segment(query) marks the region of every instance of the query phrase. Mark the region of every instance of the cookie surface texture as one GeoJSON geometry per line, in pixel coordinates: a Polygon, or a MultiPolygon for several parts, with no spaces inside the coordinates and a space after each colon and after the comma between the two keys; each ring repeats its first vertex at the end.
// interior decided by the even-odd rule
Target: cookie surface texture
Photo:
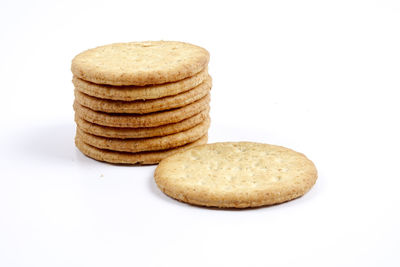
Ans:
{"type": "Polygon", "coordinates": [[[154,99],[174,95],[187,91],[197,86],[207,79],[211,79],[206,68],[206,69],[195,75],[179,81],[159,85],[139,86],[114,86],[91,83],[78,78],[74,76],[72,81],[76,89],[81,92],[94,97],[113,100],[119,100],[128,101],[154,99]]]}
{"type": "Polygon", "coordinates": [[[174,155],[161,161],[155,171],[154,178],[159,188],[167,195],[181,201],[196,205],[226,208],[241,208],[265,206],[285,202],[300,197],[310,190],[317,178],[317,171],[314,164],[304,155],[287,148],[266,144],[246,142],[230,142],[226,143],[217,143],[199,146],[174,155]]]}
{"type": "Polygon", "coordinates": [[[200,145],[207,143],[208,138],[207,134],[196,141],[192,143],[179,147],[171,149],[159,151],[145,152],[134,153],[124,152],[118,152],[107,150],[100,149],[87,144],[80,139],[79,136],[76,136],[75,141],[76,146],[81,152],[87,156],[100,161],[117,164],[156,164],[161,160],[175,153],[180,152],[195,146],[200,145]]]}
{"type": "Polygon", "coordinates": [[[87,95],[75,89],[75,98],[78,103],[91,109],[96,111],[100,111],[108,113],[129,113],[142,114],[176,108],[184,106],[194,102],[202,98],[209,93],[211,86],[211,79],[208,79],[194,88],[185,92],[176,95],[155,99],[143,101],[144,100],[130,101],[119,101],[102,99],[87,95]]]}
{"type": "Polygon", "coordinates": [[[177,81],[190,77],[198,73],[205,68],[209,60],[209,53],[203,48],[187,43],[171,41],[150,41],[144,42],[118,43],[102,46],[85,51],[79,54],[72,60],[71,71],[75,76],[84,80],[99,84],[120,85],[131,85],[142,86],[150,84],[159,84],[177,81]]]}

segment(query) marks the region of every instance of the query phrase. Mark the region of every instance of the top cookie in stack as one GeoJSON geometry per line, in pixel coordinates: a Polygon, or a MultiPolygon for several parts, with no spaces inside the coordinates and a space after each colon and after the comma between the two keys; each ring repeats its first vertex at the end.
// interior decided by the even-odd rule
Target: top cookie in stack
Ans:
{"type": "Polygon", "coordinates": [[[207,142],[207,134],[210,122],[209,111],[211,80],[207,69],[209,54],[205,49],[188,43],[165,41],[152,41],[148,42],[119,43],[99,47],[85,51],[75,57],[72,62],[73,83],[75,87],[75,99],[74,106],[77,131],[75,142],[78,148],[88,156],[102,161],[126,164],[154,164],[176,151],[207,142]]]}

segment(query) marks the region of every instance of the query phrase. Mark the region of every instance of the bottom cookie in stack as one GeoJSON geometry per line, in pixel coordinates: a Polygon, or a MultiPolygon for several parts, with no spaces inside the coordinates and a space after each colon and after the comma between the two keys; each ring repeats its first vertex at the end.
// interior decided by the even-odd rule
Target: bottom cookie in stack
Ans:
{"type": "Polygon", "coordinates": [[[78,149],[84,154],[94,159],[101,161],[118,164],[156,164],[165,158],[175,153],[180,152],[195,146],[199,145],[206,144],[208,140],[207,134],[199,139],[191,143],[182,146],[164,150],[132,153],[128,152],[118,152],[104,149],[100,149],[85,143],[78,134],[75,139],[75,143],[78,149]]]}

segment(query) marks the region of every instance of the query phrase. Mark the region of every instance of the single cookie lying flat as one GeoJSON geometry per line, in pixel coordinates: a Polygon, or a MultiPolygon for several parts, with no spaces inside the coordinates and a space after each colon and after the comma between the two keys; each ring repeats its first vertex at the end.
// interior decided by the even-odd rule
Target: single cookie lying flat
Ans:
{"type": "Polygon", "coordinates": [[[180,122],[165,125],[157,127],[137,128],[126,128],[110,127],[98,125],[87,121],[79,117],[78,114],[75,114],[75,120],[79,128],[86,132],[94,135],[112,138],[118,138],[122,139],[131,138],[145,138],[168,135],[187,130],[199,124],[205,120],[209,118],[209,108],[206,109],[198,114],[191,117],[180,122]]]}
{"type": "Polygon", "coordinates": [[[142,86],[116,86],[97,84],[80,79],[74,76],[72,82],[77,90],[91,96],[104,99],[128,101],[140,100],[155,99],[178,94],[189,90],[197,86],[207,79],[211,79],[206,68],[196,75],[175,82],[156,85],[142,86]]]}
{"type": "Polygon", "coordinates": [[[74,75],[84,80],[99,84],[120,85],[133,85],[142,86],[150,84],[159,84],[181,80],[194,75],[198,73],[205,68],[209,60],[209,53],[203,48],[187,43],[171,41],[150,41],[144,42],[118,43],[102,46],[85,51],[77,55],[72,62],[71,70],[74,75]]]}
{"type": "Polygon", "coordinates": [[[98,148],[126,152],[139,152],[146,151],[163,150],[181,146],[196,141],[207,133],[210,124],[210,120],[206,120],[190,129],[170,135],[158,137],[137,139],[123,139],[107,138],[93,135],[85,132],[78,128],[76,133],[84,142],[98,148]]]}
{"type": "Polygon", "coordinates": [[[245,142],[231,143],[217,143],[199,146],[174,155],[161,161],[155,171],[154,177],[158,186],[163,192],[171,197],[181,201],[197,205],[230,208],[238,208],[255,207],[280,203],[302,196],[313,186],[317,178],[317,171],[313,163],[302,154],[283,147],[265,144],[245,142]]]}
{"type": "Polygon", "coordinates": [[[79,136],[76,136],[75,143],[77,147],[81,152],[87,156],[97,160],[111,163],[120,164],[156,164],[161,160],[175,153],[180,152],[195,146],[205,144],[207,143],[208,138],[207,134],[196,141],[192,143],[179,147],[171,149],[159,151],[143,152],[134,153],[124,152],[118,152],[107,150],[97,148],[87,144],[80,139],[79,136]]]}
{"type": "Polygon", "coordinates": [[[180,108],[164,111],[146,114],[120,114],[106,113],[95,111],[81,105],[75,101],[74,104],[74,110],[79,116],[87,121],[104,126],[117,127],[129,127],[133,128],[150,127],[155,127],[172,123],[175,123],[191,117],[209,108],[210,94],[208,93],[205,97],[186,106],[180,108]]]}
{"type": "Polygon", "coordinates": [[[127,113],[142,114],[182,107],[194,102],[202,98],[209,93],[211,86],[211,79],[207,79],[202,83],[194,88],[185,92],[175,95],[156,99],[131,101],[119,101],[102,99],[87,95],[75,89],[75,98],[78,103],[91,109],[96,111],[100,111],[108,113],[127,113]]]}

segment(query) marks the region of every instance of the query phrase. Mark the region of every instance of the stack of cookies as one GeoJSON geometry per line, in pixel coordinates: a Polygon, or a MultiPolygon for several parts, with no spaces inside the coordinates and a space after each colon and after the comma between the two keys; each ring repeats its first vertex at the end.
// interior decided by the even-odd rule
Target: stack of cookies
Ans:
{"type": "Polygon", "coordinates": [[[76,145],[81,152],[90,157],[102,161],[125,164],[154,164],[172,154],[200,144],[207,144],[207,134],[210,123],[209,112],[211,81],[207,68],[210,54],[203,48],[190,44],[179,42],[155,41],[112,44],[88,50],[76,56],[72,62],[73,83],[75,87],[75,99],[74,106],[77,129],[75,141],[76,145]]]}

